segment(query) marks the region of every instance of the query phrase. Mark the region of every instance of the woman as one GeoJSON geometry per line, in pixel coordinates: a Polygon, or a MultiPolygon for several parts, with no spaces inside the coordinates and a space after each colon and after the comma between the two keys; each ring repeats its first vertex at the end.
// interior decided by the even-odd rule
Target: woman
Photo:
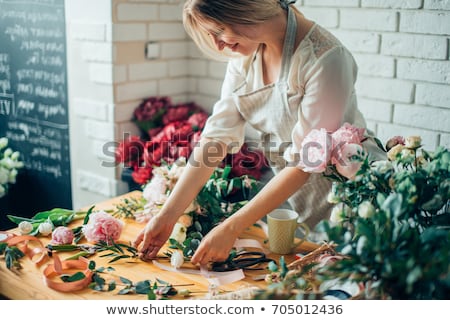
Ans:
{"type": "Polygon", "coordinates": [[[303,218],[305,223],[312,227],[330,214],[330,205],[326,200],[331,185],[322,175],[307,173],[283,160],[283,154],[288,155],[294,153],[304,137],[313,129],[325,128],[329,131],[336,131],[345,121],[360,127],[365,127],[365,121],[357,108],[354,86],[357,70],[353,57],[339,41],[317,24],[307,19],[292,5],[296,1],[282,0],[189,0],[185,2],[183,20],[186,30],[203,52],[213,57],[227,57],[229,61],[220,97],[203,131],[199,147],[195,148],[187,167],[158,216],[152,218],[135,240],[143,259],[153,258],[168,239],[174,225],[179,217],[192,201],[227,152],[236,152],[244,142],[246,123],[260,132],[264,149],[269,159],[274,165],[275,175],[249,203],[207,234],[191,259],[192,263],[201,265],[214,261],[221,261],[227,258],[237,237],[247,228],[289,199],[290,204],[303,218]]]}

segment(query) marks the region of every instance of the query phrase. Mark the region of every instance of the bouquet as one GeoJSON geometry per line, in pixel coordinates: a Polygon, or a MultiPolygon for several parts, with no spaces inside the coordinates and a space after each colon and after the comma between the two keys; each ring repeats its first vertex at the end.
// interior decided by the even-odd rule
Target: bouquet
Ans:
{"type": "MultiPolygon", "coordinates": [[[[188,207],[175,225],[169,239],[171,248],[180,249],[186,258],[190,258],[193,254],[203,238],[211,229],[238,210],[258,191],[259,185],[257,180],[248,175],[242,175],[238,177],[231,176],[231,166],[217,168],[195,199],[188,207]]],[[[142,198],[136,199],[124,199],[122,204],[117,205],[117,214],[133,218],[142,223],[146,222],[158,214],[173,189],[184,169],[186,164],[186,158],[180,158],[171,165],[164,165],[154,168],[152,178],[143,188],[142,198]]]]}
{"type": "Polygon", "coordinates": [[[270,296],[283,289],[283,297],[298,297],[299,293],[311,288],[322,290],[321,295],[326,294],[324,284],[330,281],[346,286],[353,284],[362,289],[352,298],[377,299],[446,299],[450,291],[450,209],[450,151],[440,146],[433,153],[422,149],[420,136],[392,137],[385,145],[378,144],[386,153],[386,159],[371,161],[370,156],[363,143],[367,138],[363,129],[345,124],[333,134],[323,130],[314,130],[304,140],[301,152],[304,157],[301,163],[305,171],[320,172],[334,183],[327,201],[335,205],[329,221],[325,220],[318,225],[317,231],[322,233],[335,251],[333,263],[319,264],[317,258],[313,263],[305,265],[269,288],[263,296],[270,296]]]}
{"type": "Polygon", "coordinates": [[[8,139],[4,137],[0,139],[0,198],[6,195],[11,184],[15,184],[19,168],[20,169],[24,166],[23,162],[19,161],[20,154],[18,151],[14,151],[10,148],[8,148],[8,139]]]}

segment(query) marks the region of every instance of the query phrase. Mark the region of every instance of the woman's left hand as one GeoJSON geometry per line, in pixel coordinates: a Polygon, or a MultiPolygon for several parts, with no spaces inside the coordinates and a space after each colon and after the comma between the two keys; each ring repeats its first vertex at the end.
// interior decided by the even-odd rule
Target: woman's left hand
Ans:
{"type": "Polygon", "coordinates": [[[192,256],[191,261],[194,264],[205,265],[211,262],[219,262],[224,261],[228,258],[229,254],[232,249],[237,237],[233,235],[233,233],[228,230],[224,224],[221,224],[212,229],[202,240],[194,255],[192,256]]]}

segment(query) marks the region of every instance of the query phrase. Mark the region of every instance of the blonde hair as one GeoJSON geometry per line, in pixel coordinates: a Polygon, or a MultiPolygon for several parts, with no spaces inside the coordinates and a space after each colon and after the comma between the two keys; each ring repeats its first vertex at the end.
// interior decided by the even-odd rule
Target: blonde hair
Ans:
{"type": "Polygon", "coordinates": [[[201,22],[212,22],[216,24],[219,29],[225,26],[233,29],[233,25],[254,25],[262,23],[269,20],[280,13],[283,9],[280,4],[280,0],[186,0],[183,12],[183,22],[185,30],[204,54],[216,60],[224,60],[235,55],[230,52],[218,50],[205,30],[201,26],[201,22]]]}

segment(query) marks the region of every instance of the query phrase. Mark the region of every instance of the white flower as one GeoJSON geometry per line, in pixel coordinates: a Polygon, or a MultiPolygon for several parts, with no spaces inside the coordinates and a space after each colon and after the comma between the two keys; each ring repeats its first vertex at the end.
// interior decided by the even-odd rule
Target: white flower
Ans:
{"type": "Polygon", "coordinates": [[[49,222],[44,222],[40,224],[38,228],[39,233],[45,236],[51,234],[53,227],[53,225],[49,222]]]}
{"type": "Polygon", "coordinates": [[[0,184],[0,198],[4,196],[6,194],[6,190],[3,186],[3,185],[0,184]]]}
{"type": "Polygon", "coordinates": [[[372,203],[368,201],[365,201],[358,205],[358,215],[362,218],[368,218],[372,217],[375,213],[375,208],[372,204],[372,203]]]}
{"type": "Polygon", "coordinates": [[[384,174],[393,169],[392,163],[389,161],[384,160],[380,160],[378,161],[374,161],[371,165],[371,166],[374,170],[380,174],[384,174]]]}
{"type": "Polygon", "coordinates": [[[8,138],[4,137],[3,137],[1,138],[0,139],[0,150],[4,148],[8,145],[8,138]]]}
{"type": "Polygon", "coordinates": [[[332,211],[331,212],[330,220],[333,224],[337,224],[343,221],[343,219],[351,214],[351,208],[346,205],[342,203],[333,207],[332,211]]]}
{"type": "Polygon", "coordinates": [[[405,147],[409,149],[416,149],[420,147],[422,142],[421,137],[419,136],[410,136],[405,139],[405,147]]]}
{"type": "Polygon", "coordinates": [[[174,251],[171,256],[171,257],[170,261],[172,266],[177,269],[181,267],[184,262],[184,258],[182,254],[178,251],[174,251]]]}
{"type": "Polygon", "coordinates": [[[33,229],[33,225],[30,222],[26,221],[21,221],[18,226],[19,232],[23,235],[29,234],[33,229]]]}
{"type": "Polygon", "coordinates": [[[340,202],[340,198],[335,194],[334,190],[332,190],[328,193],[327,198],[328,203],[332,204],[336,204],[340,202]]]}
{"type": "Polygon", "coordinates": [[[4,185],[4,184],[8,183],[9,179],[9,170],[0,166],[0,184],[4,185]]]}
{"type": "Polygon", "coordinates": [[[19,172],[15,169],[12,169],[9,173],[8,182],[12,184],[15,184],[16,182],[16,177],[18,173],[19,172]]]}
{"type": "Polygon", "coordinates": [[[173,239],[179,242],[179,243],[183,243],[185,241],[186,237],[187,230],[185,226],[182,223],[178,222],[174,225],[174,227],[171,234],[169,238],[173,239]]]}

